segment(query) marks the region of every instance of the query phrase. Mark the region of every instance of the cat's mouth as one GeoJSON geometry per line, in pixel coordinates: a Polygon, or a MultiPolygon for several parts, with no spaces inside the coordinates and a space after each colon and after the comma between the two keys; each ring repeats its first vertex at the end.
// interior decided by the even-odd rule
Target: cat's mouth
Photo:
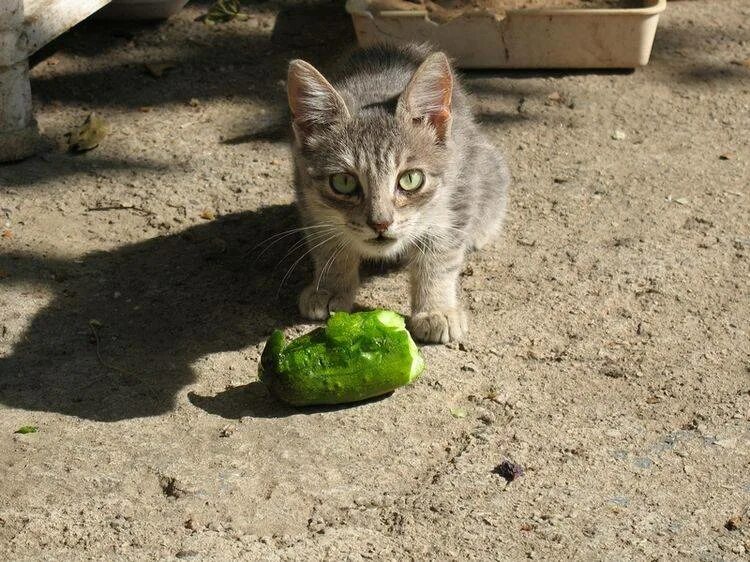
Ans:
{"type": "Polygon", "coordinates": [[[368,239],[367,242],[373,244],[377,246],[386,246],[394,243],[398,240],[395,238],[388,237],[381,235],[373,238],[368,239]]]}

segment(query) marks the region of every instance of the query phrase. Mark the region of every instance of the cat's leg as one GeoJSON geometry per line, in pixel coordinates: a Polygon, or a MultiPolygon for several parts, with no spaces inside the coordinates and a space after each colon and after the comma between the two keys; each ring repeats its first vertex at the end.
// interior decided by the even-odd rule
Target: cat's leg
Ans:
{"type": "Polygon", "coordinates": [[[412,314],[409,323],[409,328],[413,336],[422,342],[435,343],[445,343],[462,339],[468,332],[467,320],[458,298],[460,272],[463,265],[465,250],[461,247],[439,252],[418,255],[413,261],[411,267],[411,290],[412,314]]]}
{"type": "Polygon", "coordinates": [[[317,320],[326,320],[332,311],[351,311],[359,285],[359,256],[342,247],[332,244],[315,248],[312,252],[314,267],[313,282],[302,291],[299,298],[299,310],[304,317],[317,320]]]}

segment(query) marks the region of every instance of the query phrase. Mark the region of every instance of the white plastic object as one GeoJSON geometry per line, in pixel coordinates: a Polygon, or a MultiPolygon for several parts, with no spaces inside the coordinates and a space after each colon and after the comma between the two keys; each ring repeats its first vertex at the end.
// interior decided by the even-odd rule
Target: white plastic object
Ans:
{"type": "Polygon", "coordinates": [[[346,8],[352,18],[359,45],[366,46],[383,42],[402,43],[427,41],[446,52],[463,68],[633,68],[646,65],[649,59],[659,17],[666,7],[666,0],[643,0],[643,7],[614,9],[568,8],[513,9],[507,11],[504,17],[471,14],[458,17],[440,25],[428,19],[426,11],[382,11],[374,14],[369,8],[370,0],[347,0],[346,8]]]}

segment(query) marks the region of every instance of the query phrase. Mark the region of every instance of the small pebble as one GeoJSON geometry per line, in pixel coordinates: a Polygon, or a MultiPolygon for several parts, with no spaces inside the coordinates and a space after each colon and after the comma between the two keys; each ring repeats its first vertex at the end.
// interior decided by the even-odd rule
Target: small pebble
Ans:
{"type": "Polygon", "coordinates": [[[510,460],[506,459],[492,471],[495,473],[504,478],[507,482],[511,482],[523,476],[525,472],[524,468],[520,465],[510,460]]]}
{"type": "Polygon", "coordinates": [[[610,498],[608,501],[609,503],[620,507],[628,507],[629,503],[629,499],[623,496],[617,496],[610,498]]]}
{"type": "Polygon", "coordinates": [[[736,516],[731,518],[726,522],[724,526],[727,530],[732,531],[738,530],[743,526],[744,522],[742,516],[736,516]]]}
{"type": "Polygon", "coordinates": [[[490,412],[483,412],[478,418],[479,420],[488,425],[494,424],[495,420],[495,415],[490,412]]]}
{"type": "Polygon", "coordinates": [[[724,439],[715,440],[714,444],[722,448],[728,449],[732,449],[736,448],[737,442],[737,438],[728,438],[724,439]]]}

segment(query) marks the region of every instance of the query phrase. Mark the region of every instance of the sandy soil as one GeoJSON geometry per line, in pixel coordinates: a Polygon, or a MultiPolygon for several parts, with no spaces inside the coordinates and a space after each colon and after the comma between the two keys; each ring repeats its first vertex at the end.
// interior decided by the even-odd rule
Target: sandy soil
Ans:
{"type": "MultiPolygon", "coordinates": [[[[254,375],[262,342],[274,326],[287,327],[290,336],[311,328],[296,315],[294,299],[310,268],[304,259],[284,286],[280,280],[299,255],[290,239],[262,255],[253,247],[272,234],[295,225],[289,156],[285,142],[283,81],[286,60],[300,55],[323,66],[353,45],[352,30],[339,5],[265,2],[252,9],[250,20],[210,28],[194,20],[204,9],[198,3],[161,26],[87,23],[61,39],[33,68],[33,88],[40,125],[52,141],[40,156],[0,169],[0,404],[0,559],[106,559],[423,560],[427,559],[746,560],[750,551],[750,268],[750,136],[750,6],[743,0],[672,3],[660,26],[651,65],[633,73],[469,73],[466,78],[487,134],[508,153],[516,181],[505,235],[495,246],[472,257],[462,280],[473,331],[465,345],[425,347],[428,369],[418,383],[381,400],[347,408],[298,412],[271,401],[254,375]],[[108,122],[112,131],[99,147],[81,156],[66,153],[64,136],[94,110],[108,122]],[[506,458],[525,466],[525,475],[509,484],[493,470],[506,458]],[[174,65],[159,78],[148,74],[143,63],[174,65]],[[13,433],[25,424],[39,426],[35,434],[13,433]],[[327,25],[310,25],[311,17],[327,18],[327,25]]],[[[368,280],[358,303],[408,311],[405,274],[389,271],[368,280]]]]}

